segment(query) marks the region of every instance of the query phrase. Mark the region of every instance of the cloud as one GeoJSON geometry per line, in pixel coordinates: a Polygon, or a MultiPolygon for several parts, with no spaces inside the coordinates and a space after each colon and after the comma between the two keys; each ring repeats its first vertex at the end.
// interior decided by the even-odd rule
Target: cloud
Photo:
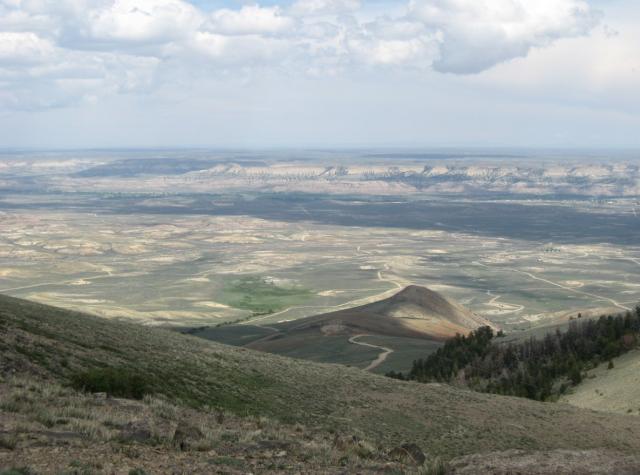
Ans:
{"type": "Polygon", "coordinates": [[[201,25],[203,21],[203,16],[195,7],[181,0],[117,0],[104,8],[98,8],[90,11],[87,21],[87,25],[91,38],[101,40],[121,42],[148,43],[165,43],[183,38],[187,36],[201,25]]]}
{"type": "Polygon", "coordinates": [[[546,46],[558,39],[588,34],[600,20],[600,14],[592,9],[586,1],[581,0],[411,0],[409,15],[440,35],[440,58],[433,63],[436,71],[466,74],[480,72],[502,62],[527,55],[532,48],[546,46]]]}
{"type": "Polygon", "coordinates": [[[253,35],[230,36],[207,32],[197,32],[189,44],[190,49],[221,65],[246,67],[267,64],[287,56],[290,46],[288,42],[280,39],[253,35]]]}
{"type": "Polygon", "coordinates": [[[248,6],[244,6],[239,10],[222,9],[211,13],[211,23],[210,28],[214,31],[218,33],[230,35],[245,35],[249,34],[268,35],[274,35],[287,32],[292,29],[295,23],[293,19],[282,14],[281,9],[276,7],[263,8],[257,5],[252,5],[248,6]]]}
{"type": "Polygon", "coordinates": [[[42,38],[34,33],[0,32],[0,107],[21,110],[35,110],[62,107],[86,101],[94,101],[109,95],[144,91],[153,81],[154,73],[160,61],[156,58],[140,57],[122,53],[77,51],[61,48],[48,39],[42,38]]]}
{"type": "Polygon", "coordinates": [[[49,41],[40,37],[34,33],[30,32],[0,32],[0,65],[7,67],[24,67],[31,64],[36,64],[45,61],[53,54],[54,48],[53,44],[49,41]]]}
{"type": "Polygon", "coordinates": [[[298,0],[292,5],[291,10],[292,14],[300,16],[326,15],[339,14],[356,11],[360,8],[361,4],[360,0],[298,0]]]}
{"type": "Polygon", "coordinates": [[[464,74],[477,73],[514,58],[527,56],[532,48],[546,47],[558,39],[589,34],[600,16],[583,0],[409,0],[404,10],[376,8],[374,15],[360,0],[298,0],[289,7],[246,5],[236,9],[222,8],[207,13],[182,0],[0,0],[0,80],[5,91],[0,102],[6,107],[19,107],[23,100],[27,108],[60,106],[80,100],[99,100],[110,95],[141,91],[159,84],[179,71],[185,78],[202,71],[232,77],[234,68],[245,74],[253,68],[269,68],[292,76],[345,74],[352,68],[403,68],[464,74]]]}

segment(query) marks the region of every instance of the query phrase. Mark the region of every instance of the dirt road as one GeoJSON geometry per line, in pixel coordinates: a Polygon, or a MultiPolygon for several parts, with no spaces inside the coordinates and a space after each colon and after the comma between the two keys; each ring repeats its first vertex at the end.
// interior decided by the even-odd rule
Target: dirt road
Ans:
{"type": "Polygon", "coordinates": [[[370,363],[364,370],[367,371],[371,371],[381,365],[394,350],[389,348],[375,345],[363,342],[357,341],[357,339],[363,337],[370,336],[372,335],[361,334],[349,338],[350,343],[359,345],[378,349],[382,351],[375,360],[370,363]]]}

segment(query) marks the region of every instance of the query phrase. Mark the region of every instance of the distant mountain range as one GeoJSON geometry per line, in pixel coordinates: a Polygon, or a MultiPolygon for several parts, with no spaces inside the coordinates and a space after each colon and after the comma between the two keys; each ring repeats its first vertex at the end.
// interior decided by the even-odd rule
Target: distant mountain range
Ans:
{"type": "MultiPolygon", "coordinates": [[[[0,171],[11,180],[27,177],[43,180],[48,186],[61,189],[92,189],[103,186],[125,191],[132,184],[127,181],[135,176],[137,188],[144,181],[147,191],[185,191],[224,190],[250,189],[264,191],[296,191],[336,193],[361,193],[386,194],[419,192],[436,193],[494,193],[597,196],[640,196],[640,164],[637,160],[599,161],[592,159],[547,159],[540,161],[524,157],[432,157],[420,158],[413,155],[379,156],[366,162],[350,155],[299,159],[293,154],[285,158],[271,159],[266,155],[258,157],[206,157],[138,158],[112,159],[107,158],[65,159],[58,157],[34,161],[0,160],[0,171]]],[[[10,180],[4,186],[12,185],[10,180]]]]}
{"type": "Polygon", "coordinates": [[[640,194],[640,166],[635,163],[614,163],[605,164],[593,163],[577,164],[547,163],[540,165],[517,163],[484,164],[480,162],[446,163],[425,165],[403,162],[373,165],[351,164],[346,160],[344,164],[332,164],[293,162],[267,164],[259,162],[230,162],[216,163],[192,160],[187,165],[181,160],[162,163],[156,161],[130,160],[89,168],[78,173],[78,177],[166,175],[181,184],[227,181],[230,186],[251,185],[279,191],[299,190],[303,182],[309,191],[329,191],[396,192],[424,191],[429,192],[504,192],[520,194],[563,194],[620,196],[640,194]]]}

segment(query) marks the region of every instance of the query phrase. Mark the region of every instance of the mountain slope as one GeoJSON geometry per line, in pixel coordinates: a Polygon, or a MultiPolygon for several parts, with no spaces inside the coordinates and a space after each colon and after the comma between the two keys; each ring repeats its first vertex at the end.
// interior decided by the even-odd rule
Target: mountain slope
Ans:
{"type": "Polygon", "coordinates": [[[149,389],[177,404],[200,408],[210,406],[240,414],[266,415],[281,421],[361,435],[376,443],[391,445],[412,441],[432,453],[450,457],[458,455],[517,448],[531,450],[564,448],[569,449],[611,448],[626,452],[640,451],[640,419],[593,412],[558,404],[543,404],[521,399],[494,396],[459,390],[450,387],[400,382],[350,368],[299,361],[219,344],[167,331],[111,321],[6,297],[0,297],[0,374],[5,376],[19,374],[67,383],[79,372],[106,366],[123,368],[144,373],[149,379],[149,389]]]}

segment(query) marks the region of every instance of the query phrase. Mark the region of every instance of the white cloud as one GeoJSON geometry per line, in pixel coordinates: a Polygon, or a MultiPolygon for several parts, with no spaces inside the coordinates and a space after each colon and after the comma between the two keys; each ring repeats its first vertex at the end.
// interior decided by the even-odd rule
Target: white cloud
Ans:
{"type": "Polygon", "coordinates": [[[592,9],[586,1],[582,0],[412,0],[410,4],[410,15],[441,35],[440,58],[434,64],[435,69],[442,72],[465,73],[476,73],[513,58],[526,56],[533,47],[547,46],[557,39],[584,35],[590,32],[598,22],[600,15],[592,9]]]}
{"type": "Polygon", "coordinates": [[[273,35],[289,31],[295,24],[293,19],[282,14],[281,9],[277,7],[264,8],[257,5],[252,5],[248,6],[244,6],[239,10],[222,9],[212,13],[211,18],[211,26],[212,30],[218,33],[231,35],[264,34],[273,35]]]}
{"type": "Polygon", "coordinates": [[[298,0],[291,6],[291,12],[295,15],[302,16],[325,15],[338,14],[356,11],[361,5],[360,0],[298,0]]]}
{"type": "Polygon", "coordinates": [[[0,78],[5,89],[3,103],[17,108],[24,99],[29,107],[63,105],[73,100],[74,90],[79,98],[95,100],[108,95],[141,90],[160,84],[177,70],[186,78],[203,70],[213,74],[226,74],[234,68],[246,72],[255,67],[284,71],[289,76],[346,74],[350,69],[361,66],[426,70],[432,67],[441,72],[476,73],[514,58],[527,56],[532,48],[547,46],[558,39],[588,34],[599,17],[584,0],[407,0],[406,9],[381,10],[377,7],[374,14],[360,0],[298,0],[289,8],[245,5],[237,9],[222,8],[206,13],[183,0],[0,0],[0,78]]]}
{"type": "Polygon", "coordinates": [[[275,61],[285,57],[290,47],[287,42],[276,38],[264,37],[257,35],[230,36],[207,32],[197,32],[189,45],[195,51],[219,64],[230,66],[250,67],[275,61]]]}
{"type": "Polygon", "coordinates": [[[157,43],[164,43],[182,38],[198,28],[203,20],[201,13],[194,7],[182,0],[117,0],[105,8],[97,8],[89,13],[88,26],[91,37],[101,40],[130,42],[157,43]]]}
{"type": "Polygon", "coordinates": [[[58,47],[49,40],[40,37],[33,33],[0,32],[0,80],[2,92],[0,96],[0,108],[33,110],[64,106],[94,100],[116,94],[144,91],[152,82],[159,60],[155,58],[139,57],[121,53],[76,51],[58,47]]]}
{"type": "Polygon", "coordinates": [[[390,35],[378,36],[370,34],[367,30],[363,35],[349,39],[347,44],[356,59],[366,64],[393,66],[405,65],[423,69],[430,67],[437,54],[437,46],[430,35],[425,33],[416,36],[398,35],[390,35]]]}
{"type": "Polygon", "coordinates": [[[0,32],[0,65],[7,67],[23,66],[44,61],[52,55],[54,50],[53,44],[49,41],[40,37],[34,33],[30,32],[0,32]]]}

